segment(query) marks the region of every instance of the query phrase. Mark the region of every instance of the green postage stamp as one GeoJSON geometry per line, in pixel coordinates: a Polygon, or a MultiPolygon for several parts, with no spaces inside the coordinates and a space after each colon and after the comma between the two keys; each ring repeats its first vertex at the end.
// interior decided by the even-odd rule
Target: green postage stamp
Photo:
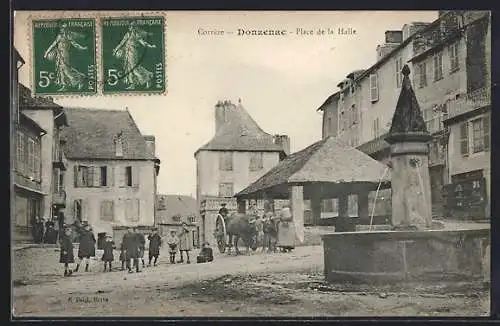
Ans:
{"type": "Polygon", "coordinates": [[[33,43],[33,68],[33,93],[43,95],[63,95],[70,94],[89,95],[96,94],[97,90],[96,61],[96,23],[95,19],[68,18],[66,19],[38,20],[32,21],[33,43]]]}
{"type": "Polygon", "coordinates": [[[164,39],[165,35],[165,17],[157,16],[125,17],[110,17],[101,19],[102,31],[101,35],[102,49],[102,94],[117,93],[164,93],[166,88],[164,39]]]}

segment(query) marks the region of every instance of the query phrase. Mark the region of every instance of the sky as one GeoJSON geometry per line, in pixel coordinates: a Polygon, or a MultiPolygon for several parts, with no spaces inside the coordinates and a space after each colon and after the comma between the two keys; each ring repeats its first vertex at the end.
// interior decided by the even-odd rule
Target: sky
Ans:
{"type": "MultiPolygon", "coordinates": [[[[128,108],[142,133],[156,136],[156,154],[161,160],[161,168],[158,180],[158,193],[196,195],[196,164],[194,152],[211,139],[214,133],[214,105],[220,100],[242,101],[243,105],[265,132],[287,134],[290,138],[292,152],[302,149],[321,138],[322,116],[316,109],[337,89],[337,85],[350,71],[369,68],[375,61],[377,44],[383,44],[386,30],[400,30],[404,24],[412,22],[431,22],[437,18],[437,11],[380,11],[282,12],[166,12],[166,54],[167,94],[145,96],[131,95],[54,97],[55,102],[63,106],[123,110],[128,108]],[[240,29],[285,29],[293,33],[286,36],[238,36],[236,32],[240,29]],[[308,30],[350,28],[356,30],[356,35],[296,35],[297,28],[308,30]],[[200,30],[226,30],[225,35],[198,35],[200,30]]],[[[14,45],[27,63],[20,70],[20,81],[31,89],[31,33],[30,22],[32,18],[66,17],[71,15],[94,16],[91,12],[18,12],[14,21],[14,45]]],[[[112,12],[111,16],[125,15],[127,12],[112,12]]]]}

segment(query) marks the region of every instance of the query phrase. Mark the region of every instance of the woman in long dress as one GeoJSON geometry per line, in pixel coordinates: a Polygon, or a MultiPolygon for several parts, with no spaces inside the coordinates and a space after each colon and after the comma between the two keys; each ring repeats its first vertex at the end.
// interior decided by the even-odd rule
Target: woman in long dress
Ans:
{"type": "Polygon", "coordinates": [[[71,66],[70,55],[70,49],[74,48],[78,50],[85,50],[88,48],[80,44],[75,40],[81,38],[85,35],[68,30],[67,25],[62,23],[60,31],[56,38],[47,49],[44,54],[44,58],[55,62],[55,67],[56,77],[55,84],[61,87],[59,91],[65,90],[68,87],[81,89],[83,88],[86,75],[75,68],[71,66]]]}
{"type": "Polygon", "coordinates": [[[282,252],[289,252],[295,248],[295,239],[296,235],[295,226],[293,222],[293,218],[289,207],[284,207],[282,210],[278,227],[278,245],[282,252]]]}
{"type": "Polygon", "coordinates": [[[133,89],[137,86],[145,86],[149,89],[154,74],[141,65],[140,64],[144,56],[144,51],[139,50],[141,47],[150,48],[156,48],[156,45],[148,43],[145,39],[150,33],[137,28],[135,22],[131,22],[128,29],[123,38],[113,51],[113,55],[117,58],[122,60],[124,78],[124,82],[128,85],[127,89],[133,89]]]}

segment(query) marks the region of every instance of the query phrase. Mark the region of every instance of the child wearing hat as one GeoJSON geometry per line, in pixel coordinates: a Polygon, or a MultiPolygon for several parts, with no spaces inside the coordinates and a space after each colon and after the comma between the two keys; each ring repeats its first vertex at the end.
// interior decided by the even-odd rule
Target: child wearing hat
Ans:
{"type": "Polygon", "coordinates": [[[152,259],[154,258],[154,266],[156,266],[158,257],[159,257],[160,252],[160,248],[162,244],[162,240],[159,234],[158,235],[158,230],[159,229],[155,228],[153,230],[153,234],[152,234],[148,236],[149,244],[149,248],[148,252],[149,256],[149,262],[148,266],[151,266],[152,259]]]}
{"type": "Polygon", "coordinates": [[[64,272],[64,276],[68,276],[72,275],[72,271],[69,267],[69,263],[74,263],[73,243],[72,242],[72,231],[70,227],[66,226],[64,229],[64,233],[62,237],[60,248],[61,249],[60,254],[60,258],[59,262],[64,264],[65,271],[64,272]]]}
{"type": "Polygon", "coordinates": [[[171,229],[168,236],[167,237],[167,243],[169,247],[170,262],[171,264],[175,264],[175,258],[177,251],[179,240],[176,234],[176,230],[175,229],[171,229]]]}
{"type": "Polygon", "coordinates": [[[104,252],[103,253],[102,260],[104,263],[104,272],[106,272],[107,268],[108,264],[109,266],[109,271],[111,271],[112,267],[112,263],[114,260],[113,250],[116,249],[115,243],[113,240],[111,235],[106,235],[105,241],[103,247],[104,252]]]}

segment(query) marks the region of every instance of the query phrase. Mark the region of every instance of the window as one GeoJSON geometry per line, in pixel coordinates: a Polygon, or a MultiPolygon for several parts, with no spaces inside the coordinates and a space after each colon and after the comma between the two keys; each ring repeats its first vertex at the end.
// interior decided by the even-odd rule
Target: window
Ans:
{"type": "Polygon", "coordinates": [[[233,169],[233,156],[231,152],[220,152],[219,161],[219,167],[221,171],[232,171],[233,169]]]}
{"type": "Polygon", "coordinates": [[[375,138],[379,137],[380,133],[380,122],[378,117],[373,121],[372,132],[374,138],[375,138]]]}
{"type": "Polygon", "coordinates": [[[374,102],[379,100],[379,91],[378,78],[376,74],[371,74],[370,77],[370,98],[371,102],[374,102]]]}
{"type": "Polygon", "coordinates": [[[469,138],[468,133],[469,133],[468,128],[468,122],[465,122],[460,125],[460,151],[462,155],[463,156],[467,156],[469,153],[469,141],[468,143],[469,138]]]}
{"type": "Polygon", "coordinates": [[[402,57],[398,57],[395,62],[396,83],[396,87],[399,88],[401,87],[402,81],[402,76],[401,72],[402,68],[402,57]]]}
{"type": "Polygon", "coordinates": [[[327,119],[327,134],[330,134],[332,131],[332,119],[333,118],[329,117],[327,119]]]}
{"type": "Polygon", "coordinates": [[[174,214],[176,215],[172,216],[172,220],[175,222],[180,222],[181,220],[181,215],[179,214],[174,214]]]}
{"type": "Polygon", "coordinates": [[[434,55],[434,81],[437,81],[443,78],[442,59],[442,53],[437,53],[439,54],[434,55]]]}
{"type": "Polygon", "coordinates": [[[355,95],[356,89],[354,82],[355,81],[351,81],[350,88],[350,95],[355,95]]]}
{"type": "Polygon", "coordinates": [[[120,135],[115,141],[115,155],[118,157],[122,157],[123,155],[123,141],[120,135]]]}
{"type": "Polygon", "coordinates": [[[188,222],[191,223],[195,223],[196,219],[196,217],[194,216],[189,216],[188,218],[188,222]]]}
{"type": "Polygon", "coordinates": [[[21,173],[25,173],[25,138],[24,134],[20,131],[17,131],[17,153],[16,157],[17,161],[17,171],[21,173]]]}
{"type": "Polygon", "coordinates": [[[98,184],[102,187],[106,187],[107,185],[107,167],[105,166],[101,166],[100,169],[100,184],[98,184]]]}
{"type": "Polygon", "coordinates": [[[485,150],[486,150],[485,135],[486,135],[485,130],[485,124],[489,129],[489,120],[487,124],[484,122],[488,120],[484,118],[480,118],[472,121],[471,120],[472,128],[472,141],[473,153],[481,152],[485,150]]]}
{"type": "Polygon", "coordinates": [[[28,176],[32,178],[36,177],[35,176],[35,142],[33,138],[29,137],[28,140],[28,176]]]}
{"type": "Polygon", "coordinates": [[[136,222],[140,220],[140,200],[138,199],[127,199],[125,203],[125,207],[126,209],[125,213],[126,217],[126,220],[132,222],[136,222]]]}
{"type": "Polygon", "coordinates": [[[100,212],[101,220],[106,221],[113,221],[114,219],[114,202],[111,200],[102,200],[101,203],[100,208],[100,212]]]}
{"type": "Polygon", "coordinates": [[[130,166],[129,166],[125,167],[124,185],[127,186],[131,187],[132,185],[132,167],[130,166]]]}
{"type": "Polygon", "coordinates": [[[250,171],[259,171],[263,169],[263,153],[261,152],[251,152],[250,155],[250,171]]]}
{"type": "Polygon", "coordinates": [[[484,116],[467,122],[463,122],[460,126],[460,151],[463,156],[469,155],[472,149],[472,153],[476,153],[490,150],[490,116],[484,116]]]}
{"type": "Polygon", "coordinates": [[[426,70],[427,70],[425,62],[421,62],[417,67],[417,71],[418,79],[417,81],[420,88],[427,86],[427,79],[426,70]]]}
{"type": "Polygon", "coordinates": [[[219,197],[231,197],[234,195],[233,188],[233,183],[220,183],[219,186],[219,197]]]}
{"type": "Polygon", "coordinates": [[[33,161],[34,167],[33,171],[34,175],[34,179],[37,181],[41,181],[41,150],[40,145],[41,147],[40,141],[36,140],[34,140],[34,150],[33,161]]]}
{"type": "Polygon", "coordinates": [[[458,70],[459,70],[459,58],[458,53],[459,47],[459,43],[457,42],[449,47],[450,67],[450,73],[452,73],[458,70]]]}

